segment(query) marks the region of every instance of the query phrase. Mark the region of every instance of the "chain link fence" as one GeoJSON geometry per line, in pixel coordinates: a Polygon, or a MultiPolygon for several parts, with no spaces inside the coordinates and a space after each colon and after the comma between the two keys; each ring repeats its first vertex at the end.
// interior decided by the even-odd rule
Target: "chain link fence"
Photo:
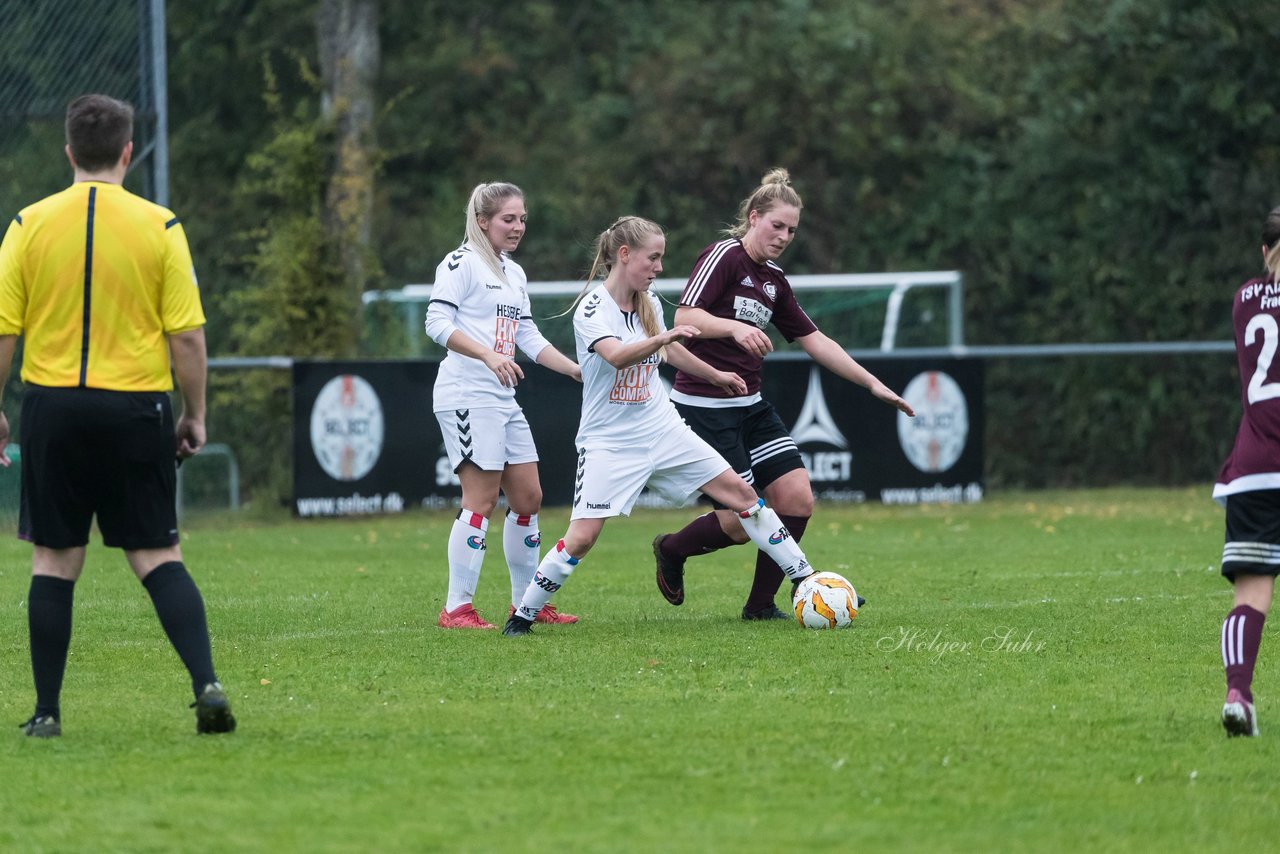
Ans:
{"type": "MultiPolygon", "coordinates": [[[[61,152],[64,142],[63,121],[67,104],[78,95],[96,91],[130,102],[135,108],[135,151],[128,186],[135,192],[167,205],[167,183],[164,60],[164,0],[0,0],[0,127],[0,234],[21,208],[65,187],[70,180],[69,167],[61,152]]],[[[230,476],[236,462],[225,454],[193,465],[184,473],[186,505],[190,509],[235,507],[238,502],[238,478],[230,476]]],[[[21,464],[20,447],[12,447],[13,466],[0,469],[0,527],[11,528],[16,525],[21,464]]],[[[24,387],[17,376],[21,356],[16,357],[3,408],[20,439],[20,410],[24,387]]]]}
{"type": "Polygon", "coordinates": [[[67,163],[56,153],[62,146],[62,124],[67,103],[80,94],[98,92],[131,102],[135,108],[135,150],[131,184],[138,193],[167,205],[167,167],[165,151],[163,0],[0,0],[0,121],[6,129],[0,136],[0,214],[6,223],[22,207],[67,184],[67,163]]]}

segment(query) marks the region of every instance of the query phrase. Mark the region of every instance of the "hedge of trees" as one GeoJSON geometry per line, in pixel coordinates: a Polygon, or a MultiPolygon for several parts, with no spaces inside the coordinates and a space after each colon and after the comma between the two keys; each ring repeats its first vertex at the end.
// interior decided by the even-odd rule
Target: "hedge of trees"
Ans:
{"type": "MultiPolygon", "coordinates": [[[[573,278],[586,272],[592,236],[621,213],[643,213],[668,227],[668,269],[678,276],[725,224],[768,166],[787,166],[806,203],[799,236],[783,263],[793,273],[959,268],[966,276],[965,326],[970,344],[1227,339],[1233,288],[1259,269],[1260,220],[1280,201],[1280,138],[1275,63],[1280,24],[1274,5],[1178,0],[954,0],[856,4],[826,0],[494,4],[445,0],[412,4],[354,0],[212,0],[169,6],[172,205],[183,214],[199,265],[215,355],[394,355],[405,345],[392,334],[361,334],[358,290],[429,280],[439,258],[460,240],[464,199],[478,180],[511,180],[526,188],[531,217],[520,260],[534,279],[573,278]],[[342,171],[346,98],[333,99],[334,23],[373,13],[378,44],[367,145],[371,222],[353,287],[353,256],[333,227],[334,181],[364,180],[342,171]]],[[[1234,432],[1238,391],[1231,357],[999,361],[988,371],[988,469],[993,486],[1210,480],[1234,432]]],[[[0,173],[0,214],[43,190],[30,154],[9,150],[27,166],[24,177],[0,173]]],[[[255,406],[281,408],[287,398],[277,377],[248,395],[255,406]]],[[[28,141],[56,149],[56,135],[31,126],[28,141]]]]}

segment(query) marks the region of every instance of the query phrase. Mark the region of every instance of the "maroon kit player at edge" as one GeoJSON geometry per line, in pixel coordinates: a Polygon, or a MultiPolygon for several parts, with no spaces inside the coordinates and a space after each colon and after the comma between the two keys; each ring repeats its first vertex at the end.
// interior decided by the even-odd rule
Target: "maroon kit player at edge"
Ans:
{"type": "Polygon", "coordinates": [[[1258,736],[1251,684],[1266,616],[1272,603],[1276,576],[1280,569],[1280,365],[1274,363],[1280,341],[1280,206],[1269,213],[1263,227],[1262,251],[1267,274],[1242,284],[1233,300],[1232,316],[1241,384],[1243,412],[1235,443],[1214,485],[1213,498],[1225,506],[1226,531],[1221,571],[1234,585],[1233,608],[1223,622],[1220,642],[1228,689],[1220,718],[1228,736],[1258,736]]]}
{"type": "MultiPolygon", "coordinates": [[[[820,331],[799,305],[783,270],[775,262],[796,235],[802,203],[785,169],[773,169],[742,204],[730,236],[704,249],[684,290],[675,316],[677,323],[695,326],[701,334],[687,344],[689,351],[716,369],[736,373],[747,383],[747,394],[739,397],[679,370],[671,397],[684,421],[728,461],[736,473],[760,492],[798,542],[813,511],[813,492],[799,449],[773,407],[760,395],[762,363],[772,344],[764,330],[770,323],[789,341],[796,341],[813,360],[842,378],[868,389],[875,397],[912,417],[915,413],[905,401],[849,356],[843,347],[820,331]]],[[[716,503],[717,511],[698,517],[679,532],[655,537],[656,579],[663,596],[674,606],[684,602],[683,573],[685,559],[748,541],[733,512],[716,503]]],[[[758,553],[755,578],[741,617],[747,620],[789,619],[791,615],[777,608],[774,599],[785,574],[764,552],[758,553]]]]}

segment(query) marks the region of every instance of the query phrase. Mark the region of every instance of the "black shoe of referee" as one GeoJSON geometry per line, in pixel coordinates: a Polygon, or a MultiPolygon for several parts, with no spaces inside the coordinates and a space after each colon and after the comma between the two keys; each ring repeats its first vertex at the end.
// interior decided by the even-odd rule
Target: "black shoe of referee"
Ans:
{"type": "Polygon", "coordinates": [[[196,710],[196,730],[198,734],[213,734],[233,732],[236,728],[236,721],[231,712],[230,704],[226,694],[220,683],[214,682],[206,685],[192,705],[196,710]]]}

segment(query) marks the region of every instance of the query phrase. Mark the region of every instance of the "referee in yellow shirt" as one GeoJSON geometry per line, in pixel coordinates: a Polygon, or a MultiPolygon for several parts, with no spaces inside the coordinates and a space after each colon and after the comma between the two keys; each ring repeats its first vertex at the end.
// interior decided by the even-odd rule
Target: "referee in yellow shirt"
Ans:
{"type": "MultiPolygon", "coordinates": [[[[10,370],[18,336],[25,336],[21,376],[26,386],[22,407],[22,481],[19,536],[33,543],[32,577],[28,599],[30,646],[36,697],[35,714],[21,727],[27,736],[49,737],[61,735],[60,696],[71,634],[74,584],[81,574],[94,515],[105,546],[122,548],[130,566],[152,598],[159,620],[192,679],[198,733],[231,732],[236,724],[226,695],[215,674],[202,596],[182,562],[175,509],[176,461],[197,453],[205,443],[206,350],[203,313],[185,233],[173,213],[132,194],[122,186],[132,154],[133,107],[104,95],[84,95],[71,102],[66,114],[66,153],[75,174],[72,186],[22,210],[10,224],[0,247],[0,397],[10,370]],[[176,374],[184,410],[175,425],[168,394],[176,374]]],[[[9,422],[0,412],[0,465],[8,465],[9,422]]]]}

